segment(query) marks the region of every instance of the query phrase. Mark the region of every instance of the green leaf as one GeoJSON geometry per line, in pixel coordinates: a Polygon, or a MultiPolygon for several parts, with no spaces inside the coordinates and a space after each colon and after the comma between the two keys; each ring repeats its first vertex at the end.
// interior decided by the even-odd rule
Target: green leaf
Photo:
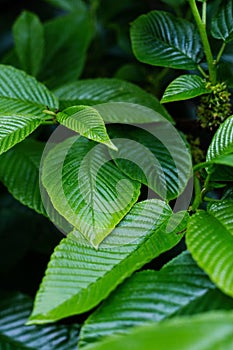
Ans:
{"type": "Polygon", "coordinates": [[[81,0],[47,0],[45,1],[51,4],[56,7],[58,7],[65,10],[70,11],[75,11],[79,12],[86,11],[86,7],[85,3],[81,0]]]}
{"type": "Polygon", "coordinates": [[[87,318],[81,330],[79,345],[80,348],[97,341],[101,341],[103,337],[130,332],[132,327],[143,325],[149,322],[158,322],[177,315],[189,315],[202,312],[207,310],[224,308],[232,310],[233,300],[226,296],[216,289],[215,285],[210,281],[206,275],[196,264],[190,256],[190,254],[186,251],[163,267],[161,271],[154,271],[150,270],[137,273],[120,285],[98,309],[87,318]]]}
{"type": "Polygon", "coordinates": [[[41,124],[41,120],[34,117],[24,116],[11,115],[3,116],[0,115],[0,154],[5,152],[16,144],[20,142],[26,138],[30,134],[41,124]]]}
{"type": "Polygon", "coordinates": [[[29,74],[36,76],[40,69],[41,63],[43,58],[44,50],[44,36],[43,27],[37,15],[27,11],[24,11],[18,18],[15,23],[13,27],[13,32],[15,47],[22,69],[26,71],[29,74]]]}
{"type": "Polygon", "coordinates": [[[161,66],[180,69],[195,69],[200,62],[203,56],[202,48],[200,38],[196,28],[189,22],[183,19],[177,18],[170,14],[162,11],[152,11],[146,15],[142,15],[133,22],[131,29],[131,38],[133,51],[137,59],[142,62],[156,66],[161,66]]]}
{"type": "Polygon", "coordinates": [[[32,301],[30,297],[19,293],[7,293],[1,292],[0,311],[0,349],[13,350],[45,350],[49,349],[58,350],[73,350],[77,349],[78,331],[79,327],[77,324],[65,326],[63,325],[50,325],[45,327],[25,326],[25,323],[32,307],[32,301]]]}
{"type": "Polygon", "coordinates": [[[122,344],[124,344],[124,350],[143,350],[141,349],[153,350],[157,349],[162,350],[166,350],[170,349],[175,350],[191,350],[196,349],[201,350],[218,349],[231,350],[233,346],[233,339],[232,335],[233,331],[233,312],[219,311],[191,317],[176,318],[159,323],[137,328],[128,335],[124,336],[111,337],[98,344],[94,344],[86,347],[86,350],[122,350],[122,344]]]}
{"type": "Polygon", "coordinates": [[[29,322],[38,324],[55,321],[64,317],[85,312],[95,306],[102,300],[107,297],[112,290],[133,272],[152,259],[177,244],[183,235],[175,233],[185,229],[187,222],[187,218],[184,213],[182,222],[180,216],[174,215],[168,205],[161,201],[155,199],[136,204],[115,229],[105,240],[97,250],[90,246],[82,237],[80,233],[76,231],[71,234],[59,244],[52,256],[42,283],[36,297],[34,309],[29,322]],[[167,231],[169,222],[169,233],[167,231]]]}
{"type": "Polygon", "coordinates": [[[214,164],[208,167],[206,172],[211,173],[211,180],[220,181],[232,181],[232,176],[233,172],[231,168],[229,168],[233,166],[233,116],[230,116],[225,122],[221,124],[219,128],[215,134],[210,145],[208,149],[206,158],[208,162],[214,164]]]}
{"type": "Polygon", "coordinates": [[[186,0],[161,0],[162,2],[167,4],[173,7],[178,7],[184,4],[186,0]]]}
{"type": "Polygon", "coordinates": [[[69,222],[82,233],[87,240],[97,248],[100,243],[106,237],[123,218],[137,200],[140,193],[140,186],[139,182],[133,181],[123,174],[115,165],[110,162],[111,158],[108,154],[104,145],[94,143],[82,137],[74,136],[55,146],[46,156],[42,167],[42,182],[48,194],[55,209],[69,222]]]}
{"type": "Polygon", "coordinates": [[[40,116],[45,116],[42,112],[46,107],[53,108],[58,108],[58,102],[54,95],[42,84],[40,83],[34,78],[28,75],[24,72],[13,67],[4,65],[0,65],[0,114],[6,113],[7,116],[10,113],[22,114],[40,116]]]}
{"type": "Polygon", "coordinates": [[[110,140],[106,130],[104,122],[99,112],[95,109],[91,107],[87,106],[74,106],[68,108],[57,114],[57,118],[58,122],[70,129],[73,130],[90,139],[104,144],[116,151],[117,149],[110,140]]]}
{"type": "MultiPolygon", "coordinates": [[[[55,95],[59,98],[61,107],[64,108],[75,105],[94,105],[109,102],[125,102],[139,104],[154,110],[170,121],[172,121],[171,117],[163,106],[159,103],[158,99],[137,86],[131,83],[116,79],[100,78],[92,79],[81,80],[62,86],[54,91],[55,95]]],[[[144,118],[141,117],[141,122],[145,122],[144,118]]]]}
{"type": "Polygon", "coordinates": [[[210,90],[206,88],[206,81],[200,77],[196,75],[183,75],[173,80],[166,89],[162,98],[161,103],[165,103],[170,102],[190,99],[201,95],[210,93],[211,91],[210,90]]]}
{"type": "Polygon", "coordinates": [[[0,157],[0,179],[8,189],[13,196],[23,204],[33,209],[37,212],[47,216],[43,206],[40,194],[39,181],[39,168],[44,144],[33,140],[26,140],[16,146],[0,157]]]}
{"type": "Polygon", "coordinates": [[[224,42],[228,42],[232,40],[233,40],[233,14],[232,1],[230,0],[222,0],[218,9],[214,17],[212,18],[211,23],[211,33],[214,38],[223,40],[224,42]]]}
{"type": "Polygon", "coordinates": [[[130,126],[124,126],[124,128],[112,127],[107,128],[114,143],[118,147],[118,152],[111,152],[112,157],[117,165],[127,176],[144,184],[150,188],[162,198],[168,200],[173,199],[183,192],[191,175],[191,170],[192,166],[190,154],[183,140],[171,124],[167,123],[157,123],[149,126],[147,130],[130,126]]]}
{"type": "Polygon", "coordinates": [[[209,207],[208,212],[200,211],[191,217],[188,227],[186,239],[188,248],[200,267],[206,272],[214,283],[225,293],[233,297],[233,261],[232,257],[233,243],[233,223],[232,219],[233,201],[220,201],[222,202],[217,202],[209,207]]]}
{"type": "Polygon", "coordinates": [[[45,23],[44,27],[45,43],[45,53],[39,78],[42,81],[50,88],[54,88],[70,81],[74,81],[79,77],[82,72],[86,57],[86,53],[91,39],[92,31],[92,24],[87,12],[74,12],[67,15],[56,18],[45,23]]]}

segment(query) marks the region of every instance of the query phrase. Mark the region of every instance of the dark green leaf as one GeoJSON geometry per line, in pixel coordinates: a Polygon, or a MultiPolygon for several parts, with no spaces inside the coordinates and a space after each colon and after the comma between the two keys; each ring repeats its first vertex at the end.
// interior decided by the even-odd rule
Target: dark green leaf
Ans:
{"type": "Polygon", "coordinates": [[[200,62],[203,56],[201,42],[197,30],[193,25],[193,24],[183,19],[177,18],[168,13],[161,11],[153,11],[145,15],[141,16],[133,22],[131,29],[131,35],[132,47],[135,55],[138,60],[145,63],[157,66],[161,66],[180,69],[195,69],[200,62]]]}
{"type": "Polygon", "coordinates": [[[215,16],[212,18],[211,23],[211,33],[214,38],[223,40],[226,42],[233,40],[233,15],[232,0],[222,0],[217,12],[215,16]]]}
{"type": "Polygon", "coordinates": [[[36,76],[40,69],[42,58],[43,60],[44,46],[44,36],[43,27],[38,17],[34,14],[27,11],[24,11],[18,18],[15,23],[13,27],[13,31],[15,47],[21,66],[21,68],[31,75],[36,76]]]}
{"type": "Polygon", "coordinates": [[[79,12],[86,11],[86,7],[85,3],[81,0],[45,0],[49,3],[56,7],[58,7],[65,10],[70,11],[75,11],[79,12]]]}

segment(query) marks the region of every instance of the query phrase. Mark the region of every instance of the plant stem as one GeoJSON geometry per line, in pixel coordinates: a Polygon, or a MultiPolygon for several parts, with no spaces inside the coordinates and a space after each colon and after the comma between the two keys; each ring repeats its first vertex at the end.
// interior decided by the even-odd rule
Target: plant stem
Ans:
{"type": "Polygon", "coordinates": [[[206,24],[206,17],[207,3],[205,2],[203,2],[202,9],[202,21],[205,26],[206,24]]]}
{"type": "Polygon", "coordinates": [[[201,188],[199,180],[195,175],[194,180],[194,187],[195,197],[191,207],[192,211],[196,211],[199,207],[201,203],[201,196],[202,198],[201,192],[201,188]]]}
{"type": "Polygon", "coordinates": [[[226,44],[224,41],[220,49],[216,59],[215,61],[215,65],[216,64],[219,62],[222,55],[225,49],[226,45],[226,44]]]}
{"type": "MultiPolygon", "coordinates": [[[[203,46],[207,61],[208,65],[209,73],[209,77],[212,84],[215,85],[216,83],[216,69],[214,63],[213,57],[208,38],[206,30],[206,26],[203,22],[200,16],[195,0],[188,0],[196,23],[202,40],[203,46]]],[[[205,9],[204,5],[202,9],[205,9]]]]}
{"type": "Polygon", "coordinates": [[[203,77],[207,79],[208,77],[208,76],[200,65],[197,66],[199,67],[197,67],[199,71],[200,71],[203,76],[203,77]]]}

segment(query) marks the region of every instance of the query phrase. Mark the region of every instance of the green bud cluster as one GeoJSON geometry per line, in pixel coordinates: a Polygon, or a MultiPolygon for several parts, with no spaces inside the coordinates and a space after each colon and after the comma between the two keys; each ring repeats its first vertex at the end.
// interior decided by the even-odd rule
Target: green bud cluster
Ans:
{"type": "Polygon", "coordinates": [[[204,128],[209,128],[210,130],[214,129],[220,125],[225,119],[231,115],[230,91],[229,93],[226,83],[222,82],[215,85],[214,86],[209,83],[208,82],[206,87],[211,90],[211,93],[207,95],[203,95],[201,98],[199,106],[198,105],[197,115],[200,121],[201,126],[204,128]]]}

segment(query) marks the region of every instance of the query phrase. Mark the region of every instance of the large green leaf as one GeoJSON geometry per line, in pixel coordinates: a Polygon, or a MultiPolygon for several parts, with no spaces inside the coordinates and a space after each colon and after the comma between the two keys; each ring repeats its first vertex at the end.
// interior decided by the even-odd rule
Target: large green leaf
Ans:
{"type": "Polygon", "coordinates": [[[81,330],[79,345],[81,347],[93,342],[100,341],[103,337],[110,336],[114,334],[121,334],[128,333],[132,327],[138,326],[150,322],[157,322],[178,315],[199,313],[207,310],[224,308],[228,309],[232,309],[233,305],[233,300],[217,290],[215,286],[208,278],[202,270],[198,268],[188,252],[185,252],[170,262],[160,271],[154,271],[150,270],[137,273],[120,285],[98,309],[88,317],[81,330]]]}
{"type": "Polygon", "coordinates": [[[13,27],[13,31],[15,47],[22,69],[26,71],[29,74],[36,76],[40,68],[41,62],[43,58],[44,48],[44,37],[43,26],[40,21],[38,17],[34,14],[27,11],[24,11],[18,18],[15,23],[13,27]]]}
{"type": "Polygon", "coordinates": [[[86,52],[89,45],[92,33],[92,24],[87,12],[82,11],[80,12],[74,12],[67,15],[56,18],[45,23],[44,27],[45,43],[45,53],[40,74],[39,75],[40,80],[45,82],[48,87],[54,88],[67,82],[76,80],[82,72],[86,56],[86,52]]]}
{"type": "Polygon", "coordinates": [[[218,9],[215,15],[212,19],[211,22],[211,33],[214,38],[223,40],[226,42],[233,40],[233,15],[232,0],[222,0],[218,9]]]}
{"type": "Polygon", "coordinates": [[[75,227],[96,247],[114,228],[123,218],[137,200],[140,193],[140,183],[132,180],[123,174],[115,165],[110,162],[111,158],[107,152],[105,146],[88,140],[82,137],[74,136],[55,146],[45,157],[42,168],[42,182],[48,194],[55,209],[69,222],[75,227]]]}
{"type": "Polygon", "coordinates": [[[232,219],[233,205],[233,201],[226,201],[221,201],[210,206],[207,212],[201,210],[192,216],[189,222],[186,239],[188,247],[193,257],[197,262],[199,266],[205,270],[212,280],[223,292],[233,297],[233,261],[232,257],[233,245],[233,223],[232,219]]]}
{"type": "Polygon", "coordinates": [[[124,128],[108,127],[109,133],[114,143],[118,147],[118,152],[110,152],[118,167],[131,178],[141,182],[153,190],[162,198],[168,200],[175,198],[182,193],[188,182],[191,176],[191,170],[192,166],[190,153],[183,140],[179,134],[170,123],[156,123],[148,127],[148,131],[145,127],[143,129],[126,126],[124,128]]]}
{"type": "Polygon", "coordinates": [[[98,250],[95,249],[84,240],[79,232],[75,231],[60,243],[53,254],[40,288],[37,294],[33,313],[32,313],[29,323],[43,323],[55,321],[64,317],[80,313],[89,310],[95,306],[102,300],[108,296],[111,291],[134,271],[138,269],[147,262],[169,249],[178,243],[182,237],[182,234],[176,234],[186,227],[187,219],[182,212],[183,218],[182,222],[180,215],[172,215],[172,210],[163,202],[155,199],[149,201],[141,202],[136,204],[115,229],[100,246],[98,250]],[[168,222],[170,223],[169,228],[169,232],[167,232],[168,222]]]}
{"type": "Polygon", "coordinates": [[[44,116],[43,110],[47,107],[52,108],[58,108],[58,102],[54,95],[43,85],[34,78],[28,75],[24,72],[13,67],[4,65],[0,65],[0,113],[9,113],[24,114],[29,115],[44,116]]]}
{"type": "Polygon", "coordinates": [[[142,15],[133,22],[131,29],[131,38],[133,51],[137,59],[142,62],[153,65],[181,69],[195,69],[203,56],[201,42],[197,30],[193,24],[183,19],[177,18],[170,14],[162,11],[152,11],[146,15],[142,15]]]}
{"type": "Polygon", "coordinates": [[[30,134],[41,124],[41,120],[34,117],[24,116],[11,115],[3,116],[0,115],[0,154],[5,152],[16,144],[20,142],[26,138],[30,134]]]}
{"type": "Polygon", "coordinates": [[[8,189],[13,196],[23,204],[42,214],[47,215],[44,209],[41,198],[39,186],[39,168],[44,144],[33,140],[26,140],[16,146],[0,157],[0,179],[8,189]]]}
{"type": "Polygon", "coordinates": [[[206,88],[206,81],[202,78],[196,75],[183,75],[173,80],[166,89],[162,98],[161,103],[164,103],[177,101],[190,99],[201,95],[210,93],[211,91],[210,90],[206,88]]]}
{"type": "Polygon", "coordinates": [[[99,112],[94,108],[87,106],[78,105],[80,106],[75,106],[67,108],[61,112],[57,114],[57,119],[60,123],[68,128],[73,130],[86,137],[92,140],[105,144],[116,151],[117,149],[110,140],[106,130],[104,122],[99,112]]]}
{"type": "MultiPolygon", "coordinates": [[[[54,91],[55,95],[59,98],[61,107],[64,108],[75,105],[94,105],[109,102],[126,102],[139,104],[150,108],[159,113],[167,119],[172,121],[171,117],[163,106],[159,103],[158,99],[137,86],[131,83],[116,79],[100,78],[92,79],[81,80],[62,86],[54,91]]],[[[141,122],[146,122],[142,115],[141,122]]],[[[134,120],[130,121],[134,123],[134,120]]]]}
{"type": "Polygon", "coordinates": [[[233,312],[219,311],[191,317],[176,318],[159,323],[137,328],[128,335],[124,336],[112,337],[98,344],[94,344],[86,347],[86,350],[122,350],[122,343],[124,350],[143,350],[141,349],[153,350],[157,349],[162,350],[166,350],[170,349],[175,350],[192,350],[196,349],[201,350],[217,349],[222,350],[231,350],[233,347],[233,312]]]}
{"type": "Polygon", "coordinates": [[[45,327],[25,326],[25,323],[32,308],[32,299],[25,295],[18,293],[9,293],[1,292],[0,311],[0,349],[3,350],[73,350],[77,349],[78,331],[79,327],[77,324],[65,326],[63,325],[50,325],[45,327]]]}

